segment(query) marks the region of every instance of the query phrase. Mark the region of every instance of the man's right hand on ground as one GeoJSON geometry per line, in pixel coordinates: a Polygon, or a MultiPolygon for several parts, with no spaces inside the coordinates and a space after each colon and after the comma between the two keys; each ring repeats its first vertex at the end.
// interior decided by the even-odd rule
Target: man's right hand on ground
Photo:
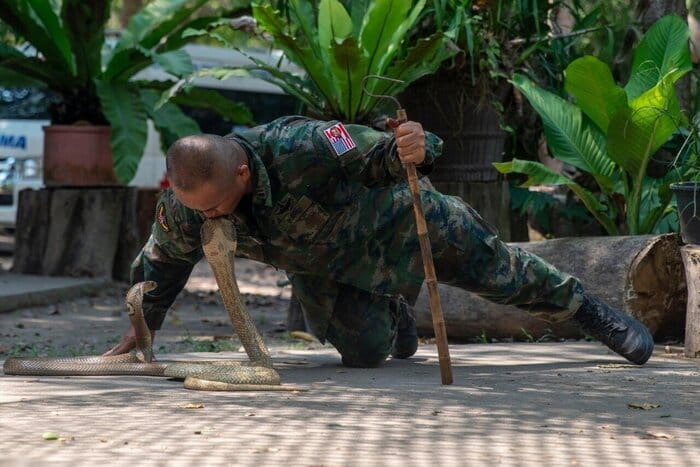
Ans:
{"type": "MultiPolygon", "coordinates": [[[[136,347],[136,343],[135,330],[132,325],[127,331],[123,336],[119,343],[101,355],[106,356],[118,355],[128,353],[136,347]]],[[[150,331],[152,342],[155,336],[155,331],[150,331]]]]}

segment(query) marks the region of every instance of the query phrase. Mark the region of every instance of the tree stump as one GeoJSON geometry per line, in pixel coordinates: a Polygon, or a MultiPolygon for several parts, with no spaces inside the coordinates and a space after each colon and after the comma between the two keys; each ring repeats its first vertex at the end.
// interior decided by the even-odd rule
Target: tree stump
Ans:
{"type": "Polygon", "coordinates": [[[24,190],[20,192],[15,237],[14,273],[84,277],[102,277],[128,281],[130,263],[143,245],[148,236],[153,220],[157,190],[143,190],[133,187],[98,187],[92,188],[51,187],[38,190],[24,190]]]}
{"type": "Polygon", "coordinates": [[[157,200],[161,190],[156,188],[129,188],[126,193],[116,252],[112,277],[116,280],[129,283],[131,264],[144,245],[150,235],[154,219],[157,200]]]}
{"type": "MultiPolygon", "coordinates": [[[[681,336],[685,325],[685,281],[677,234],[657,236],[636,236],[569,238],[514,244],[545,259],[561,270],[572,274],[582,281],[586,291],[597,296],[612,306],[625,311],[641,321],[659,338],[681,336]]],[[[578,326],[571,322],[553,323],[545,319],[546,313],[533,316],[526,311],[513,306],[499,305],[457,288],[441,285],[440,291],[449,338],[471,338],[485,335],[496,338],[538,338],[546,334],[561,337],[580,337],[578,326]]],[[[432,334],[432,323],[425,286],[415,306],[419,333],[432,334]]]]}
{"type": "Polygon", "coordinates": [[[700,246],[694,245],[686,245],[681,248],[681,253],[685,269],[688,294],[685,336],[685,355],[689,357],[696,358],[700,357],[700,246]]]}

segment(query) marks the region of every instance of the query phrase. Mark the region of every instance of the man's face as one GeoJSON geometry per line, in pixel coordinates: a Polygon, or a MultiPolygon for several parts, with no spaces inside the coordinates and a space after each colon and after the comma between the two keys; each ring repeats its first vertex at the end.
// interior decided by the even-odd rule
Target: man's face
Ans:
{"type": "Polygon", "coordinates": [[[194,210],[201,211],[206,218],[213,218],[223,216],[230,214],[235,210],[240,201],[248,191],[248,184],[250,177],[250,173],[247,166],[242,166],[230,182],[218,182],[212,181],[203,183],[197,188],[187,191],[180,190],[173,185],[173,191],[178,200],[187,207],[194,210]],[[242,167],[246,167],[245,168],[241,174],[242,167]]]}

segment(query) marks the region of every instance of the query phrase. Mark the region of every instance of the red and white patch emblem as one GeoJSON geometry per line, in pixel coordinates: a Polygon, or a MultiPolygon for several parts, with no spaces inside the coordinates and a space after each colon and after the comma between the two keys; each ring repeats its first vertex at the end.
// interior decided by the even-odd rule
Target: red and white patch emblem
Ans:
{"type": "Polygon", "coordinates": [[[339,156],[355,148],[356,144],[352,139],[347,131],[341,123],[338,123],[324,130],[324,134],[333,148],[337,156],[339,156]]]}

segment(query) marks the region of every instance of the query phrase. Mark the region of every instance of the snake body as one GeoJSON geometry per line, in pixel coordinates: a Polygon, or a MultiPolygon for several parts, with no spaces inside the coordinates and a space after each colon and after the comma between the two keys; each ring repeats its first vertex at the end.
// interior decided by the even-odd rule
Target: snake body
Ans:
{"type": "Polygon", "coordinates": [[[216,278],[224,302],[224,306],[251,362],[220,361],[216,362],[183,362],[153,361],[151,335],[144,318],[142,306],[144,294],[156,288],[156,283],[151,281],[141,282],[130,288],[126,296],[127,311],[136,335],[136,351],[129,354],[110,356],[88,356],[60,358],[10,358],[5,361],[3,370],[6,375],[67,376],[135,375],[172,377],[184,379],[185,388],[198,390],[227,391],[272,390],[300,390],[295,387],[282,386],[279,375],[273,368],[272,360],[263,340],[241,300],[235,278],[234,261],[237,242],[233,224],[224,218],[206,219],[201,230],[203,250],[216,278]]]}

